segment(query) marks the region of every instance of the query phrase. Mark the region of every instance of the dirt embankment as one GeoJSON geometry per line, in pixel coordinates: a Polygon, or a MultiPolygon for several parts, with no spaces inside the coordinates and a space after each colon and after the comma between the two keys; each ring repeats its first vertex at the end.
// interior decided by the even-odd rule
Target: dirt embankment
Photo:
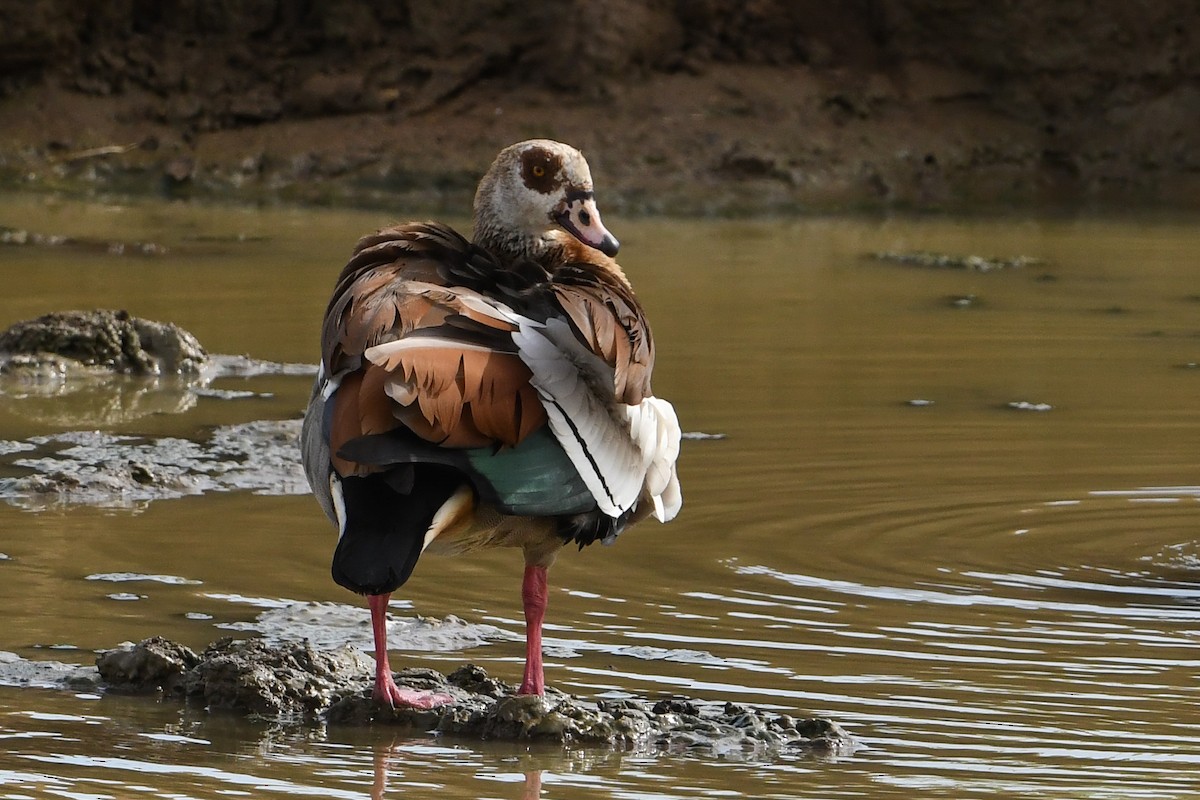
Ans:
{"type": "Polygon", "coordinates": [[[1200,6],[1162,2],[972,3],[955,0],[620,0],[531,3],[491,0],[296,3],[289,0],[0,0],[0,183],[38,187],[385,205],[398,211],[447,207],[465,212],[475,181],[499,147],[523,138],[547,136],[572,142],[588,153],[606,209],[710,214],[865,206],[967,208],[1018,205],[1198,205],[1200,189],[1200,6]]]}

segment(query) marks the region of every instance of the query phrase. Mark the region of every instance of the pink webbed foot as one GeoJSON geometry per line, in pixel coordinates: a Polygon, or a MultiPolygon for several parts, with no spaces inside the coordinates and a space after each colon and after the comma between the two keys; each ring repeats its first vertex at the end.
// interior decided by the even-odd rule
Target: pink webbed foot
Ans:
{"type": "Polygon", "coordinates": [[[387,649],[386,620],[389,594],[368,596],[368,603],[370,608],[375,646],[376,673],[373,698],[393,708],[414,708],[426,710],[453,703],[455,699],[448,694],[422,691],[398,687],[394,680],[390,666],[387,649]]]}
{"type": "Polygon", "coordinates": [[[413,708],[427,710],[454,703],[454,698],[448,694],[415,690],[397,686],[390,672],[377,672],[373,695],[374,699],[393,708],[413,708]]]}

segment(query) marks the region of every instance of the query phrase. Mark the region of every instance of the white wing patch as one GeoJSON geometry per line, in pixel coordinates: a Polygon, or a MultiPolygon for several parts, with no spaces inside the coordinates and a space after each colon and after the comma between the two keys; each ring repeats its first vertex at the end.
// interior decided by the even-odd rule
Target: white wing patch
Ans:
{"type": "Polygon", "coordinates": [[[372,363],[391,370],[396,368],[403,353],[422,350],[443,350],[455,352],[468,351],[493,352],[491,348],[480,345],[465,343],[457,340],[432,336],[413,336],[392,341],[367,348],[363,355],[372,363]]]}
{"type": "Polygon", "coordinates": [[[674,465],[679,451],[680,429],[672,407],[664,400],[648,398],[636,407],[615,402],[612,368],[577,341],[565,321],[552,319],[544,325],[519,317],[519,330],[513,334],[521,358],[532,372],[531,383],[539,393],[552,431],[602,511],[615,519],[632,509],[643,499],[653,504],[654,516],[664,522],[674,517],[682,502],[674,465]]]}
{"type": "Polygon", "coordinates": [[[652,396],[646,398],[638,406],[626,406],[630,417],[630,430],[642,452],[649,457],[645,472],[644,493],[653,504],[653,516],[661,522],[668,522],[677,515],[682,505],[682,495],[677,475],[676,464],[680,448],[681,430],[672,405],[666,401],[652,396]]]}

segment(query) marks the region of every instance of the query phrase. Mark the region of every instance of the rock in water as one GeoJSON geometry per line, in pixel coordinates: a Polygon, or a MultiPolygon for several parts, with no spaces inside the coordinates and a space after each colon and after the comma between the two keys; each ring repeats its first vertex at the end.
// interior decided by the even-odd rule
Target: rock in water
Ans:
{"type": "Polygon", "coordinates": [[[205,650],[196,666],[189,671],[186,680],[186,695],[190,698],[202,699],[206,707],[248,712],[262,716],[314,715],[326,708],[343,692],[359,690],[363,676],[372,674],[373,662],[367,655],[349,646],[333,651],[316,650],[307,642],[293,642],[277,647],[270,646],[259,640],[234,640],[226,638],[218,641],[205,650]]]}
{"type": "Polygon", "coordinates": [[[143,641],[137,645],[127,644],[105,653],[97,658],[97,668],[102,678],[111,690],[133,693],[161,691],[169,694],[178,692],[188,671],[199,664],[200,659],[191,649],[161,637],[154,637],[143,641]]]}
{"type": "Polygon", "coordinates": [[[822,718],[799,719],[738,704],[673,698],[653,702],[637,699],[588,701],[548,689],[544,697],[517,694],[514,686],[487,675],[481,667],[468,664],[447,675],[430,669],[412,668],[394,673],[398,686],[450,695],[454,702],[436,709],[388,708],[371,698],[373,660],[351,646],[332,651],[315,649],[308,641],[271,645],[259,640],[220,639],[198,655],[186,648],[158,637],[134,645],[128,643],[97,658],[100,675],[112,691],[159,693],[217,709],[295,720],[323,720],[329,724],[352,725],[379,724],[466,738],[508,741],[538,741],[628,749],[751,755],[787,751],[824,755],[852,753],[858,744],[838,723],[822,718]]]}
{"type": "Polygon", "coordinates": [[[55,312],[37,318],[16,323],[0,335],[0,355],[8,356],[0,365],[7,371],[35,371],[48,365],[62,372],[61,360],[122,373],[144,375],[197,374],[208,361],[207,353],[193,335],[172,323],[162,323],[130,316],[125,310],[99,310],[55,312]]]}

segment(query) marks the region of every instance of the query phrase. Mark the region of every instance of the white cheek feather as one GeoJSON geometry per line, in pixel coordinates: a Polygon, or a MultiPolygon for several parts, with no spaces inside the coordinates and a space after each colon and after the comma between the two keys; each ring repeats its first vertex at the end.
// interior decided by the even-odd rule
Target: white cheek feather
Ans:
{"type": "Polygon", "coordinates": [[[335,473],[331,472],[329,478],[329,487],[338,526],[338,537],[340,541],[345,532],[346,524],[346,512],[344,496],[341,486],[341,480],[335,473]]]}

